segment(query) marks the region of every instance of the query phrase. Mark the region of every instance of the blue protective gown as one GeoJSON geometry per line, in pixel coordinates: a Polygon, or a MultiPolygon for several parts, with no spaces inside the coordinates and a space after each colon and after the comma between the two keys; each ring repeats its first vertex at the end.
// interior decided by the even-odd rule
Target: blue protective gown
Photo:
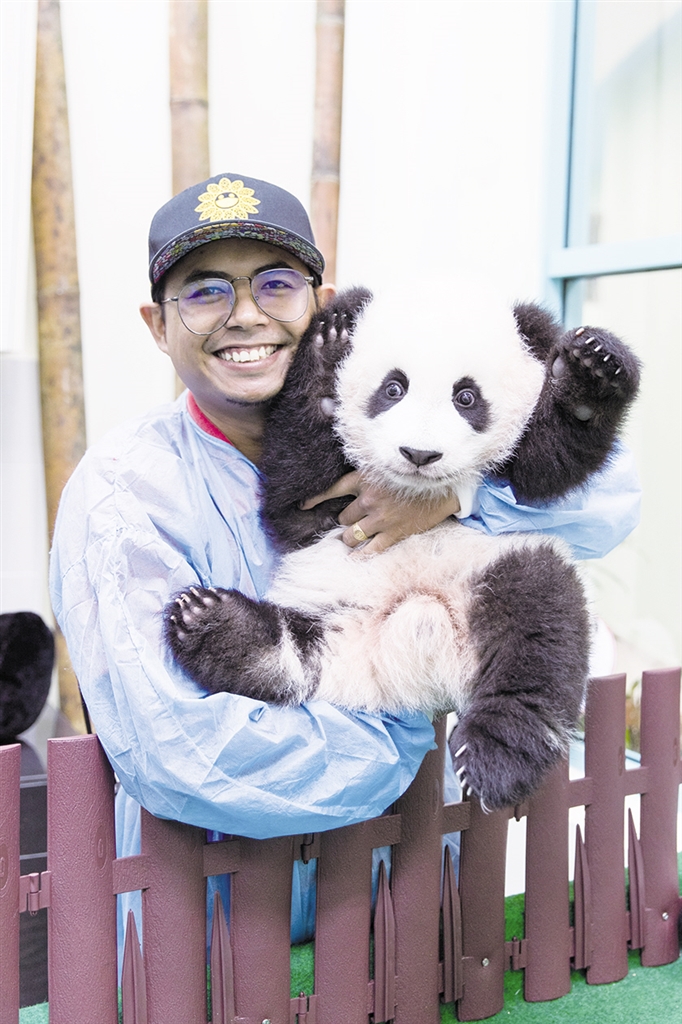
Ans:
{"type": "MultiPolygon", "coordinates": [[[[260,838],[330,829],[378,815],[406,790],[433,741],[433,728],[425,715],[381,716],[347,712],[317,700],[296,708],[272,707],[260,701],[225,693],[208,695],[178,669],[162,643],[162,610],[173,594],[192,585],[233,587],[256,599],[265,595],[275,559],[258,522],[259,471],[236,448],[202,430],[187,411],[186,395],[118,428],[88,451],[64,490],[56,523],[50,567],[52,603],[98,735],[122,785],[117,807],[118,855],[137,853],[139,803],[155,815],[218,831],[260,838]]],[[[562,501],[536,508],[518,505],[510,488],[484,481],[468,525],[494,533],[512,530],[544,530],[566,538],[579,557],[599,557],[621,540],[638,521],[639,491],[631,456],[619,447],[607,468],[593,479],[589,488],[576,491],[562,501]]]]}

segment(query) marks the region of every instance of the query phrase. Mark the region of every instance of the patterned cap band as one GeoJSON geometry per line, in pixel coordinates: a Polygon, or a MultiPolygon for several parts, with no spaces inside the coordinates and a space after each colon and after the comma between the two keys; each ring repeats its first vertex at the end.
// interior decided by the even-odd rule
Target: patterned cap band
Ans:
{"type": "Polygon", "coordinates": [[[258,240],[282,248],[296,256],[311,270],[319,285],[325,265],[324,258],[316,246],[307,214],[299,201],[287,191],[263,181],[226,174],[221,174],[179,193],[159,210],[152,221],[149,238],[149,278],[154,284],[181,258],[196,247],[222,238],[237,237],[258,240]]]}

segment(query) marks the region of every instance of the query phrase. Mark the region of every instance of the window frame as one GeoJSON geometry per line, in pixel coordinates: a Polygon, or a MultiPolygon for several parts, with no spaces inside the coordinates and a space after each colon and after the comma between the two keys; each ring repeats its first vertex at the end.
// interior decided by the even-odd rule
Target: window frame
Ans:
{"type": "Polygon", "coordinates": [[[682,267],[682,234],[618,242],[570,245],[571,221],[575,223],[587,198],[586,161],[581,160],[589,130],[589,75],[580,72],[590,65],[593,51],[596,4],[587,0],[569,0],[554,5],[553,46],[554,70],[550,108],[550,145],[546,248],[546,302],[561,318],[567,327],[577,326],[581,319],[581,290],[569,287],[575,280],[612,275],[664,270],[682,267]]]}

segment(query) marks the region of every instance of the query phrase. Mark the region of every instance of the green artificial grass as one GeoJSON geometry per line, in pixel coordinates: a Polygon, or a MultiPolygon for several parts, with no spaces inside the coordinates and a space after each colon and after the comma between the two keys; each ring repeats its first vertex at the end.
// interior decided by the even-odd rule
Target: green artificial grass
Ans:
{"type": "MultiPolygon", "coordinates": [[[[587,985],[584,972],[571,972],[572,988],[569,994],[557,1000],[529,1004],[523,998],[523,971],[509,971],[505,973],[504,1008],[489,1021],[516,1024],[631,1024],[675,1024],[682,1021],[682,957],[670,965],[642,969],[638,951],[628,955],[629,973],[622,981],[604,985],[587,985]]],[[[314,980],[314,942],[291,948],[291,997],[312,993],[314,980]]],[[[524,935],[524,894],[506,898],[506,939],[524,935]]],[[[48,1003],[20,1009],[20,1024],[49,1024],[48,1003]]],[[[456,1024],[457,1020],[453,1004],[446,1004],[441,1007],[441,1024],[456,1024]]],[[[682,852],[677,856],[682,880],[682,852]]]]}

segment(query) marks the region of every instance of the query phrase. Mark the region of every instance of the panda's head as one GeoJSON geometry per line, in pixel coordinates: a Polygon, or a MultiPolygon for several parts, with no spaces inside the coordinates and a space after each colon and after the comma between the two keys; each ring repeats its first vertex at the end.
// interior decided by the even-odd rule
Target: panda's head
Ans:
{"type": "Polygon", "coordinates": [[[432,282],[422,288],[412,287],[409,294],[379,293],[365,311],[356,328],[350,353],[338,370],[335,427],[350,462],[370,478],[407,497],[436,497],[470,492],[483,474],[503,462],[512,452],[532,414],[544,381],[544,366],[524,344],[518,332],[512,306],[476,286],[477,300],[472,297],[471,286],[460,282],[455,295],[451,282],[444,291],[432,282]]]}

